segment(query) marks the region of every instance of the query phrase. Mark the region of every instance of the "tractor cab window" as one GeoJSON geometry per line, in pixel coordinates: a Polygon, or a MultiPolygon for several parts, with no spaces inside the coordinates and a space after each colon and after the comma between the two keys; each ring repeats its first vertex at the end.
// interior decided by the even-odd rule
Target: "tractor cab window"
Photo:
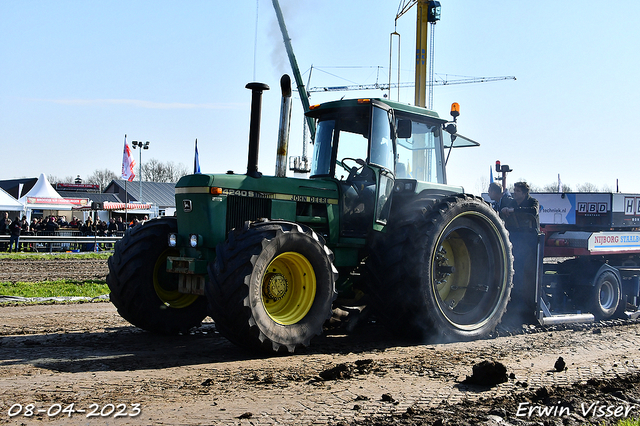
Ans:
{"type": "Polygon", "coordinates": [[[357,109],[362,115],[354,113],[343,116],[340,122],[340,130],[338,134],[334,177],[340,182],[341,192],[341,235],[351,237],[358,237],[365,236],[372,225],[374,210],[376,177],[374,171],[368,166],[369,156],[370,111],[368,107],[357,109]]]}
{"type": "Polygon", "coordinates": [[[332,150],[333,144],[334,133],[336,122],[335,120],[325,120],[319,122],[317,126],[312,165],[311,176],[325,176],[330,175],[331,169],[332,150]]]}
{"type": "Polygon", "coordinates": [[[395,166],[395,155],[391,114],[387,110],[367,103],[354,108],[345,108],[319,119],[314,144],[314,159],[311,173],[312,177],[330,176],[339,181],[341,192],[341,235],[352,237],[364,237],[372,228],[374,221],[385,223],[390,205],[389,200],[393,187],[393,173],[395,166]]]}
{"type": "Polygon", "coordinates": [[[331,116],[318,121],[314,143],[314,150],[311,177],[318,176],[332,176],[339,180],[346,179],[354,166],[358,165],[358,162],[366,162],[368,158],[369,114],[369,108],[361,108],[347,111],[340,111],[339,117],[331,116]]]}
{"type": "Polygon", "coordinates": [[[388,208],[383,208],[388,198],[387,184],[382,194],[378,192],[376,171],[379,166],[387,173],[391,174],[394,169],[394,152],[390,114],[383,109],[367,104],[363,104],[355,108],[345,108],[318,121],[314,146],[314,158],[311,176],[331,176],[339,181],[341,192],[341,232],[342,236],[364,237],[371,228],[374,220],[382,220],[388,208]],[[376,206],[382,198],[383,206],[376,206]]]}
{"type": "Polygon", "coordinates": [[[366,136],[361,133],[356,133],[346,130],[339,132],[339,139],[336,158],[336,164],[334,178],[341,180],[346,180],[352,172],[354,167],[361,168],[367,159],[368,143],[366,136]]]}
{"type": "Polygon", "coordinates": [[[444,156],[442,140],[441,124],[433,120],[420,120],[413,117],[405,117],[397,114],[396,120],[411,120],[411,126],[412,134],[410,138],[397,138],[397,151],[396,178],[415,179],[421,181],[435,183],[446,183],[444,164],[444,156]]]}
{"type": "Polygon", "coordinates": [[[373,110],[371,140],[371,163],[382,167],[379,176],[378,186],[376,189],[376,202],[375,221],[382,223],[386,223],[390,209],[390,199],[393,189],[394,184],[393,173],[395,166],[395,153],[392,135],[392,122],[391,115],[388,111],[374,106],[373,110]]]}
{"type": "Polygon", "coordinates": [[[388,112],[380,108],[375,107],[373,110],[371,145],[371,163],[381,166],[390,171],[394,171],[394,151],[391,130],[390,117],[388,112]]]}

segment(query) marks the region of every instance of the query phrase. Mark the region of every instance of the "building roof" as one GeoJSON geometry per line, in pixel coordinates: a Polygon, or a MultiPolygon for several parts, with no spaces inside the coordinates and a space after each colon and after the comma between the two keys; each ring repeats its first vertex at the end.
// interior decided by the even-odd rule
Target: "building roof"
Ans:
{"type": "Polygon", "coordinates": [[[119,198],[116,193],[101,193],[89,192],[69,191],[65,191],[59,190],[58,193],[64,198],[80,198],[78,199],[86,198],[93,202],[98,202],[102,203],[107,202],[123,202],[119,198]]]}
{"type": "Polygon", "coordinates": [[[12,196],[17,199],[21,197],[27,193],[35,184],[38,180],[38,178],[22,178],[16,179],[4,180],[0,181],[0,188],[4,189],[8,193],[12,196]],[[23,186],[21,194],[18,194],[19,188],[22,183],[23,186]]]}
{"type": "MultiPolygon", "coordinates": [[[[104,191],[106,193],[120,193],[124,194],[125,185],[126,181],[126,190],[128,194],[127,202],[135,201],[139,201],[156,204],[159,208],[175,207],[175,183],[152,182],[146,181],[142,181],[142,200],[140,200],[140,181],[134,181],[130,182],[120,179],[122,180],[113,180],[104,191]]],[[[123,196],[120,196],[121,201],[124,202],[123,196]]]]}
{"type": "MultiPolygon", "coordinates": [[[[95,202],[123,202],[140,201],[140,181],[126,182],[126,190],[129,196],[125,196],[125,180],[113,180],[102,193],[60,190],[56,192],[62,197],[76,199],[87,198],[95,202]]],[[[142,201],[146,203],[151,203],[162,209],[167,208],[175,207],[175,183],[168,183],[152,182],[142,181],[142,201]]],[[[24,178],[22,179],[0,180],[0,187],[16,199],[17,197],[20,184],[23,185],[22,192],[22,196],[32,189],[38,180],[37,178],[24,178]]]]}

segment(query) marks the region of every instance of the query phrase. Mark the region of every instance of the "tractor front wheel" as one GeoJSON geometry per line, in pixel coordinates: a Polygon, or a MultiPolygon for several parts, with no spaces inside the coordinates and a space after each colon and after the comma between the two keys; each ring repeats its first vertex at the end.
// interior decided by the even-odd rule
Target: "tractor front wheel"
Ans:
{"type": "Polygon", "coordinates": [[[209,267],[210,280],[206,290],[212,316],[219,332],[231,341],[243,347],[274,353],[285,350],[292,353],[298,348],[308,346],[312,337],[322,333],[324,323],[332,314],[332,303],[336,296],[335,287],[337,272],[333,264],[333,254],[326,246],[323,239],[310,229],[294,223],[269,221],[248,224],[243,228],[232,232],[227,240],[216,247],[216,260],[209,267]]]}
{"type": "Polygon", "coordinates": [[[115,246],[113,256],[108,260],[109,271],[107,282],[111,292],[110,297],[112,302],[117,308],[120,315],[132,324],[145,330],[165,334],[173,334],[186,331],[193,327],[198,326],[207,315],[207,305],[205,297],[178,292],[178,275],[166,272],[166,260],[168,256],[180,254],[167,246],[168,233],[177,231],[177,221],[173,218],[152,219],[128,230],[125,235],[115,246]]]}

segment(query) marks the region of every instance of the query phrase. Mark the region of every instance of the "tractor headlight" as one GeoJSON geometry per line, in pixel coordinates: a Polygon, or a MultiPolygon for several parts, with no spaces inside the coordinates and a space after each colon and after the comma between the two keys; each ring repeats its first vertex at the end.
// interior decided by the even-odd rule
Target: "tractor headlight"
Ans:
{"type": "Polygon", "coordinates": [[[192,248],[196,248],[198,246],[199,240],[198,235],[196,234],[190,234],[189,241],[189,243],[192,248]]]}
{"type": "Polygon", "coordinates": [[[177,234],[173,233],[170,233],[168,237],[168,243],[169,247],[176,247],[177,245],[177,234]]]}

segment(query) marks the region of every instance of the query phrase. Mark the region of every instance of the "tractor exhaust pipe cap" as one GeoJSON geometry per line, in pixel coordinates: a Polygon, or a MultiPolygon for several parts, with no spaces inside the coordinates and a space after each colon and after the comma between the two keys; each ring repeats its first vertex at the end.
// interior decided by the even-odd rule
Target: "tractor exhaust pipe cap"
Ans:
{"type": "Polygon", "coordinates": [[[261,105],[262,91],[269,90],[269,86],[263,83],[254,82],[246,84],[246,88],[252,90],[251,117],[250,122],[249,145],[247,171],[247,175],[251,177],[258,178],[262,176],[258,169],[259,135],[260,131],[261,109],[261,105]]]}

